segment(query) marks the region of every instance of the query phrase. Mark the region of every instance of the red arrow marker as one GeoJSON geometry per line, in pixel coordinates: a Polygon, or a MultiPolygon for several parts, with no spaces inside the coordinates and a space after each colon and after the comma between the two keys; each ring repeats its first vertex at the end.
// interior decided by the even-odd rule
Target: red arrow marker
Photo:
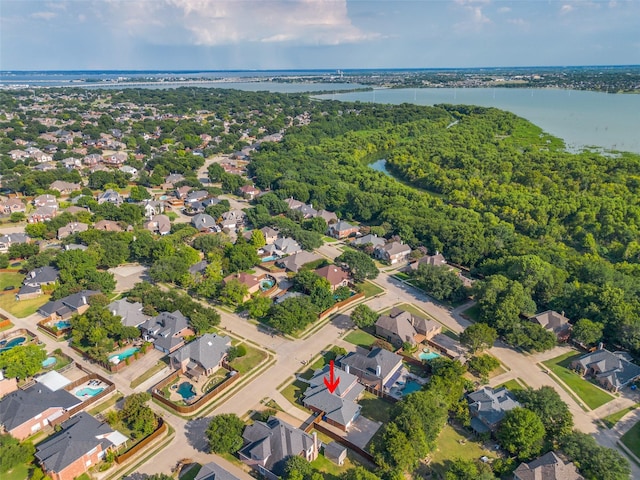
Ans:
{"type": "Polygon", "coordinates": [[[333,393],[336,389],[339,384],[340,381],[340,377],[334,378],[334,362],[332,359],[330,362],[330,377],[328,380],[325,376],[324,381],[325,386],[326,386],[330,393],[333,393]]]}

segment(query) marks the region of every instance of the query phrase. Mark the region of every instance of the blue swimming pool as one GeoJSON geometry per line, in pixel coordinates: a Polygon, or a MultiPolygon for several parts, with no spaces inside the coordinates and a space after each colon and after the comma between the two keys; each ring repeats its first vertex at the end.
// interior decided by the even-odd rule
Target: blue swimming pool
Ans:
{"type": "Polygon", "coordinates": [[[429,360],[440,357],[441,356],[437,353],[431,351],[429,352],[422,352],[419,354],[419,358],[422,360],[429,360]]]}
{"type": "Polygon", "coordinates": [[[71,328],[71,325],[69,321],[59,321],[55,323],[54,322],[54,326],[59,330],[62,330],[71,328]]]}
{"type": "Polygon", "coordinates": [[[26,337],[15,337],[8,341],[4,340],[0,342],[0,346],[2,346],[2,348],[0,348],[0,353],[9,350],[14,347],[20,345],[26,341],[26,337]]]}
{"type": "Polygon", "coordinates": [[[118,361],[122,361],[134,355],[140,349],[137,347],[131,347],[118,354],[112,355],[109,357],[109,361],[113,363],[113,359],[118,358],[118,361]]]}
{"type": "Polygon", "coordinates": [[[194,388],[192,384],[188,382],[184,382],[179,385],[179,386],[177,390],[177,393],[181,395],[184,400],[188,400],[196,395],[194,388]]]}
{"type": "Polygon", "coordinates": [[[98,394],[104,390],[105,389],[101,387],[97,388],[84,387],[84,388],[77,390],[75,393],[76,396],[81,398],[88,397],[92,397],[98,394]]]}
{"type": "Polygon", "coordinates": [[[261,262],[267,262],[276,260],[279,257],[273,256],[269,256],[267,257],[263,257],[261,260],[261,262]]]}
{"type": "Polygon", "coordinates": [[[417,392],[417,391],[421,390],[422,386],[422,385],[415,381],[411,380],[410,379],[402,389],[402,395],[405,396],[411,393],[417,392]]]}
{"type": "Polygon", "coordinates": [[[43,361],[42,362],[42,367],[46,368],[51,366],[55,364],[57,361],[58,360],[54,357],[48,357],[43,361]]]}
{"type": "Polygon", "coordinates": [[[269,290],[271,288],[275,285],[275,279],[271,277],[267,277],[260,282],[260,289],[263,291],[269,290]]]}

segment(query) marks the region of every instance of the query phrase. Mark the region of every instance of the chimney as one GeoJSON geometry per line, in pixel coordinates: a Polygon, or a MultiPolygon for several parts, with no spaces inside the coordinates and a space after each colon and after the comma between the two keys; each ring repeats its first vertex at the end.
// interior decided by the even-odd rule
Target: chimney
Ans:
{"type": "Polygon", "coordinates": [[[350,373],[349,370],[349,365],[347,364],[344,365],[344,370],[346,373],[350,373]]]}
{"type": "Polygon", "coordinates": [[[376,365],[376,376],[379,377],[381,376],[381,367],[380,365],[376,365]]]}
{"type": "Polygon", "coordinates": [[[564,309],[561,313],[561,314],[564,318],[565,315],[565,313],[564,309]]]}
{"type": "Polygon", "coordinates": [[[86,296],[82,296],[82,304],[85,305],[87,304],[87,301],[86,296]]]}
{"type": "Polygon", "coordinates": [[[603,348],[603,343],[601,342],[599,342],[598,346],[598,350],[602,350],[603,348]]]}
{"type": "Polygon", "coordinates": [[[314,454],[318,452],[319,448],[317,434],[314,430],[312,433],[313,441],[313,450],[314,454]]]}

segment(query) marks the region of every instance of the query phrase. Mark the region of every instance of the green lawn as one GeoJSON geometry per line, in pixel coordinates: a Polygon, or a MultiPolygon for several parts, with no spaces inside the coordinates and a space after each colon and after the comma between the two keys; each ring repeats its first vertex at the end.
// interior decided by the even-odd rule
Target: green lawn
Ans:
{"type": "Polygon", "coordinates": [[[524,382],[522,380],[518,379],[512,379],[508,381],[495,387],[497,389],[502,387],[506,387],[508,389],[512,391],[518,390],[522,390],[526,388],[527,387],[523,386],[524,382]]]}
{"type": "Polygon", "coordinates": [[[570,369],[570,363],[575,359],[580,357],[581,355],[574,352],[570,352],[555,358],[546,361],[542,363],[547,367],[575,393],[582,401],[587,406],[592,410],[601,406],[614,399],[614,397],[602,389],[593,384],[570,369]]]}
{"type": "Polygon", "coordinates": [[[247,350],[247,354],[232,361],[230,365],[235,369],[242,374],[246,373],[257,366],[262,363],[268,358],[268,354],[261,350],[255,348],[247,344],[244,344],[247,350]]]}
{"type": "Polygon", "coordinates": [[[158,361],[157,364],[152,367],[135,379],[130,383],[130,388],[134,389],[135,388],[151,378],[156,374],[164,369],[168,365],[163,361],[158,361]]]}
{"type": "Polygon", "coordinates": [[[621,442],[631,450],[636,456],[640,457],[640,422],[638,422],[626,433],[621,437],[621,442]]]}
{"type": "Polygon", "coordinates": [[[281,391],[282,394],[291,404],[296,405],[301,407],[302,404],[299,400],[308,386],[308,384],[298,380],[296,380],[290,384],[281,391]]]}
{"type": "Polygon", "coordinates": [[[384,289],[373,283],[368,281],[366,281],[358,286],[363,290],[361,291],[365,294],[365,298],[369,298],[384,292],[384,289]]]}
{"type": "Polygon", "coordinates": [[[36,298],[16,301],[14,295],[0,295],[0,307],[19,318],[24,318],[34,313],[43,305],[49,301],[50,297],[49,295],[42,295],[36,298]]]}
{"type": "Polygon", "coordinates": [[[458,431],[449,425],[446,425],[441,432],[437,441],[437,448],[431,455],[432,461],[430,465],[437,473],[435,478],[443,478],[444,472],[445,462],[454,460],[460,458],[467,460],[476,460],[483,456],[491,458],[496,458],[495,453],[485,449],[479,443],[464,435],[462,430],[458,431]]]}
{"type": "Polygon", "coordinates": [[[110,408],[115,405],[118,401],[124,397],[124,395],[118,392],[107,400],[101,403],[95,407],[91,409],[88,413],[94,416],[110,408]]]}
{"type": "Polygon", "coordinates": [[[376,340],[376,337],[362,330],[358,329],[348,333],[345,337],[344,340],[355,345],[365,348],[369,348],[376,340]]]}
{"type": "Polygon", "coordinates": [[[605,424],[608,428],[613,428],[617,422],[621,419],[628,413],[632,411],[637,408],[640,404],[636,404],[626,408],[607,416],[602,419],[605,424]]]}
{"type": "Polygon", "coordinates": [[[3,272],[0,276],[0,291],[4,290],[5,287],[12,286],[17,289],[20,287],[25,276],[20,273],[7,272],[3,272]]]}
{"type": "Polygon", "coordinates": [[[362,397],[358,402],[361,407],[361,414],[368,419],[381,422],[386,425],[390,420],[390,412],[392,408],[392,404],[375,396],[375,395],[369,392],[365,391],[362,397]]]}
{"type": "Polygon", "coordinates": [[[327,236],[323,235],[322,238],[322,240],[326,243],[334,243],[338,241],[337,239],[327,236]]]}
{"type": "Polygon", "coordinates": [[[467,309],[462,312],[462,315],[468,317],[472,320],[477,321],[479,321],[480,317],[480,308],[477,303],[471,307],[467,309]]]}
{"type": "Polygon", "coordinates": [[[201,470],[202,466],[201,464],[196,463],[187,470],[184,474],[180,476],[180,480],[193,480],[199,472],[201,470]]]}
{"type": "Polygon", "coordinates": [[[322,474],[323,479],[328,480],[339,480],[344,472],[350,468],[352,468],[354,465],[348,456],[343,465],[339,466],[328,459],[323,455],[319,455],[315,461],[311,462],[311,466],[322,474]]]}
{"type": "Polygon", "coordinates": [[[397,272],[392,276],[400,280],[405,281],[410,279],[411,278],[407,273],[403,272],[397,272]]]}
{"type": "Polygon", "coordinates": [[[33,465],[22,464],[15,467],[11,470],[1,475],[2,480],[24,480],[29,478],[29,473],[33,465]]]}

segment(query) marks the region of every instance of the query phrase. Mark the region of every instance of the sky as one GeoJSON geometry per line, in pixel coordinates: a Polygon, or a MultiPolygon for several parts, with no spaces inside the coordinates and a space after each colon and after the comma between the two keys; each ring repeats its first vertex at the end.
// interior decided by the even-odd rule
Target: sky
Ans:
{"type": "Polygon", "coordinates": [[[226,70],[404,68],[449,68],[517,66],[640,65],[640,0],[632,0],[317,0],[0,0],[0,70],[226,70]]]}

